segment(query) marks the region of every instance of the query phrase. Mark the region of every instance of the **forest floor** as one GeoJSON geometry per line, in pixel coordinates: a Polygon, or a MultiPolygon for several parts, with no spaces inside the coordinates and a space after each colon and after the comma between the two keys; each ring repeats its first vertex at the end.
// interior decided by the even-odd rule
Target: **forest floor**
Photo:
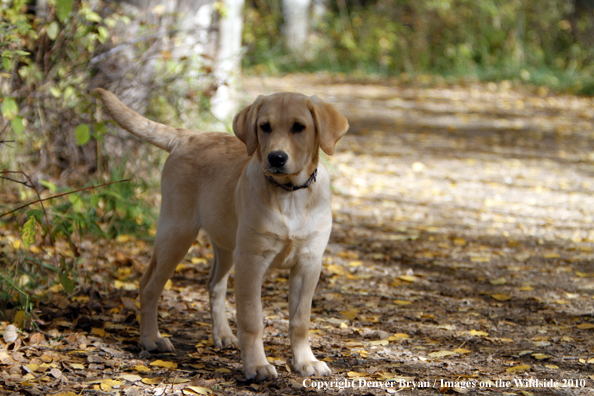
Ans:
{"type": "MultiPolygon", "coordinates": [[[[245,95],[252,100],[260,93],[291,91],[315,94],[333,103],[349,120],[351,128],[327,163],[333,179],[334,228],[313,302],[311,340],[314,353],[334,370],[331,377],[304,379],[291,372],[287,305],[288,273],[274,270],[267,276],[263,290],[266,352],[280,375],[277,380],[258,383],[244,381],[237,349],[216,350],[212,347],[207,282],[211,249],[202,234],[167,286],[160,305],[161,330],[171,336],[177,351],[141,359],[137,345],[137,283],[150,257],[151,244],[131,238],[81,244],[81,251],[93,264],[89,288],[70,298],[58,293],[39,313],[46,323],[40,330],[20,333],[16,344],[0,342],[0,394],[31,395],[188,395],[213,393],[226,395],[369,394],[417,394],[594,395],[594,99],[550,94],[544,90],[514,89],[505,83],[433,87],[385,82],[354,83],[317,75],[245,79],[245,95]]],[[[235,309],[231,278],[228,298],[231,323],[235,330],[235,309]]]]}

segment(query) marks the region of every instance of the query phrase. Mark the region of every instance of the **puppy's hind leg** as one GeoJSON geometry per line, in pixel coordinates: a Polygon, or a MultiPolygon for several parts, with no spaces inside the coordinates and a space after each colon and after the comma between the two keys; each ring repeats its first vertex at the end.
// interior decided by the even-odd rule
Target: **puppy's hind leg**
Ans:
{"type": "Polygon", "coordinates": [[[158,351],[162,352],[175,350],[170,340],[161,337],[158,328],[157,316],[159,299],[166,283],[173,273],[176,267],[188,251],[197,236],[199,227],[187,221],[182,223],[165,222],[163,226],[160,221],[157,233],[153,255],[149,267],[140,282],[140,301],[141,305],[140,332],[140,343],[142,348],[147,351],[158,351]]]}
{"type": "Polygon", "coordinates": [[[228,277],[233,266],[233,252],[222,249],[213,243],[214,257],[214,261],[211,268],[209,278],[209,291],[212,325],[213,343],[216,348],[223,348],[238,344],[238,340],[233,334],[229,325],[226,313],[225,301],[228,277]]]}

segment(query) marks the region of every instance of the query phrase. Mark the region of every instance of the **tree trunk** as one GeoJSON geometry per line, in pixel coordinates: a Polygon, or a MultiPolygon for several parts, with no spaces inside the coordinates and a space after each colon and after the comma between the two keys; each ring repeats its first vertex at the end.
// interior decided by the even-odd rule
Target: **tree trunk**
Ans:
{"type": "Polygon", "coordinates": [[[235,88],[239,77],[241,73],[242,37],[243,14],[244,0],[227,0],[223,3],[225,8],[222,14],[219,23],[219,34],[217,59],[214,72],[218,87],[217,91],[211,100],[211,108],[214,115],[221,120],[229,119],[237,110],[238,101],[235,88]]]}
{"type": "Polygon", "coordinates": [[[309,23],[309,13],[311,4],[311,0],[282,0],[283,14],[285,21],[283,32],[286,46],[290,50],[296,53],[300,53],[303,52],[308,37],[309,23]]]}

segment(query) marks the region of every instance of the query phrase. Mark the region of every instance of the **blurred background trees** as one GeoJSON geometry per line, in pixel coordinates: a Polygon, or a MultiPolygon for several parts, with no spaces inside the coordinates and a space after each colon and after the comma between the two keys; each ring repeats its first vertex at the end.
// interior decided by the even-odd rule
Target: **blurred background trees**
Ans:
{"type": "Polygon", "coordinates": [[[293,22],[287,16],[285,2],[278,0],[253,0],[248,2],[245,14],[244,42],[248,46],[243,65],[251,71],[260,73],[326,70],[363,76],[388,76],[430,74],[446,77],[491,80],[518,80],[560,90],[591,94],[594,90],[592,80],[594,49],[594,0],[541,0],[537,1],[517,0],[344,0],[312,2],[309,6],[309,34],[297,56],[294,46],[293,22]],[[283,32],[287,35],[286,46],[278,38],[283,32]]]}

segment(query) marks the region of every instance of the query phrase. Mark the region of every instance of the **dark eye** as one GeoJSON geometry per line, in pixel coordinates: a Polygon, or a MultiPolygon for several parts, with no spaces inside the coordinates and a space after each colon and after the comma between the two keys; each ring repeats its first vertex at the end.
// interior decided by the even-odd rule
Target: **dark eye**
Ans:
{"type": "Polygon", "coordinates": [[[270,133],[272,130],[271,126],[269,122],[266,122],[262,124],[261,123],[260,127],[263,132],[270,133]]]}
{"type": "Polygon", "coordinates": [[[305,128],[305,125],[302,124],[298,122],[295,122],[292,129],[293,132],[296,133],[302,132],[305,128]]]}

